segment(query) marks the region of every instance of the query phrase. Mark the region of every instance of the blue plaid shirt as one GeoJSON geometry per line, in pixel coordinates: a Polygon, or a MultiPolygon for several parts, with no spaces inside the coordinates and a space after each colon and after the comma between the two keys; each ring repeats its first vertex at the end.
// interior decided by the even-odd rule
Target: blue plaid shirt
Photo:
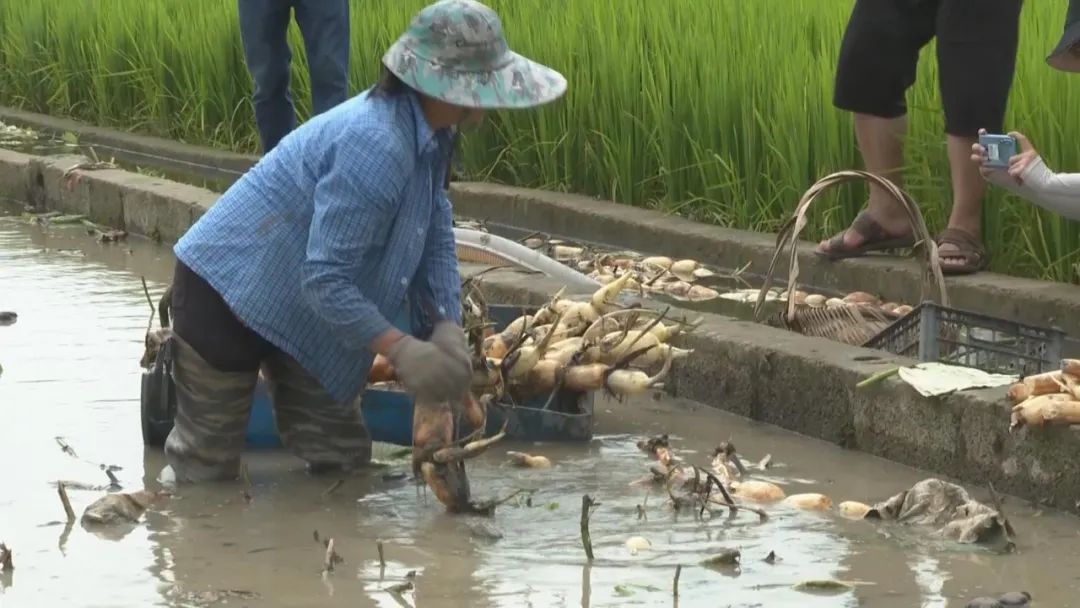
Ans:
{"type": "Polygon", "coordinates": [[[363,390],[374,355],[367,349],[371,341],[390,327],[408,300],[413,331],[420,336],[431,330],[423,303],[430,300],[442,316],[461,323],[460,289],[451,205],[443,186],[453,139],[449,130],[431,130],[413,93],[389,97],[368,97],[366,91],[311,119],[289,134],[238,181],[181,237],[174,249],[177,258],[212,285],[244,324],[298,361],[337,399],[350,402],[363,390]]]}

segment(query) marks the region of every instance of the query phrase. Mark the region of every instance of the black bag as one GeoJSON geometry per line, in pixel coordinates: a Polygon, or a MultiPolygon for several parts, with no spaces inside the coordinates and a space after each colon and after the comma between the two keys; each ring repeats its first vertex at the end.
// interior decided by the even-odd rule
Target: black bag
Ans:
{"type": "MultiPolygon", "coordinates": [[[[174,340],[168,335],[158,349],[153,361],[148,369],[144,369],[141,380],[141,424],[144,444],[158,447],[162,447],[172,428],[176,410],[176,390],[172,376],[174,340]]],[[[171,292],[170,288],[163,296],[159,306],[162,328],[167,329],[169,321],[168,308],[171,292]]]]}

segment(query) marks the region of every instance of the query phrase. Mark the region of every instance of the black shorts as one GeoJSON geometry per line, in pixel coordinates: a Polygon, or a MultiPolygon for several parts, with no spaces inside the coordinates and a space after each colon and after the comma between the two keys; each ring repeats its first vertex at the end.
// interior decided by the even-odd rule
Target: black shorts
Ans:
{"type": "Polygon", "coordinates": [[[839,109],[886,118],[897,118],[906,114],[905,94],[915,81],[920,50],[936,36],[939,83],[947,134],[959,136],[975,136],[981,127],[993,132],[1002,132],[1007,102],[1014,75],[1019,33],[1019,22],[1022,0],[856,0],[841,46],[835,84],[834,103],[839,109]]]}
{"type": "Polygon", "coordinates": [[[178,260],[176,264],[172,287],[171,302],[172,329],[215,369],[225,372],[251,372],[258,371],[263,360],[275,352],[277,348],[246,326],[238,319],[217,291],[204,279],[178,260]]]}

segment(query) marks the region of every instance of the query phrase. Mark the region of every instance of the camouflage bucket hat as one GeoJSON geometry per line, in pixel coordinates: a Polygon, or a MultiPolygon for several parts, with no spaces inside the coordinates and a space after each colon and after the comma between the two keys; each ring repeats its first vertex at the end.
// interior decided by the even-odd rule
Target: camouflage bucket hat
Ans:
{"type": "Polygon", "coordinates": [[[535,107],[555,100],[565,93],[567,83],[565,77],[557,71],[526,58],[510,50],[504,36],[501,21],[492,9],[474,0],[441,0],[424,8],[414,17],[407,30],[391,47],[383,58],[384,65],[407,85],[428,96],[458,106],[483,109],[510,109],[535,107]]]}

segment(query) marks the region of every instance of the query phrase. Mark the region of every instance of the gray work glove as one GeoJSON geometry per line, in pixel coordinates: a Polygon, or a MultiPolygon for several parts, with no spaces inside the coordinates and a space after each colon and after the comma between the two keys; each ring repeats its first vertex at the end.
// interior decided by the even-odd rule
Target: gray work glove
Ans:
{"type": "Polygon", "coordinates": [[[471,364],[467,356],[447,352],[432,342],[421,341],[411,336],[405,336],[392,345],[388,354],[389,359],[403,385],[417,400],[431,402],[444,402],[463,398],[470,387],[472,373],[471,364]]]}
{"type": "Polygon", "coordinates": [[[456,323],[446,320],[435,322],[430,341],[449,354],[455,357],[468,361],[471,368],[471,355],[469,351],[467,337],[464,331],[456,323]]]}

